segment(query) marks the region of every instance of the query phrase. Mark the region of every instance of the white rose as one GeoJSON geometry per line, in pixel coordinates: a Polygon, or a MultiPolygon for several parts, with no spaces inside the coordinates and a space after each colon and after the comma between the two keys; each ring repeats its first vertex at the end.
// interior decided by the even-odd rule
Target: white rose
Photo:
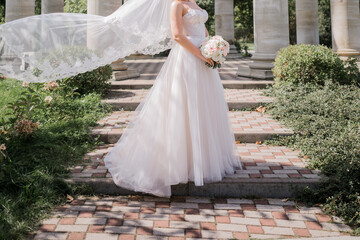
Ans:
{"type": "Polygon", "coordinates": [[[26,88],[28,88],[30,85],[30,83],[25,81],[26,82],[23,82],[22,86],[26,88]]]}
{"type": "Polygon", "coordinates": [[[46,96],[44,101],[48,104],[50,104],[51,100],[52,102],[52,97],[50,96],[46,96]]]}

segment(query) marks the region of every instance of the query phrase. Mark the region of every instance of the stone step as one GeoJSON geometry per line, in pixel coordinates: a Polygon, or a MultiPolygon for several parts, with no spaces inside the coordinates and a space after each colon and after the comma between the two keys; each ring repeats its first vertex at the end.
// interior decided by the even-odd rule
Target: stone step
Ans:
{"type": "MultiPolygon", "coordinates": [[[[241,109],[254,107],[271,102],[272,98],[263,95],[263,93],[261,90],[247,89],[224,89],[225,97],[228,103],[229,109],[241,109]]],[[[129,110],[135,110],[136,108],[145,97],[149,91],[148,89],[115,89],[110,91],[106,98],[101,101],[105,103],[111,104],[114,110],[122,110],[120,109],[129,110]]]]}
{"type": "MultiPolygon", "coordinates": [[[[273,84],[273,81],[264,80],[266,81],[258,80],[244,79],[240,80],[236,79],[238,80],[222,80],[222,83],[224,88],[233,89],[263,89],[267,87],[268,86],[273,84]]],[[[154,83],[155,79],[146,79],[151,77],[147,75],[143,76],[140,76],[140,77],[136,79],[117,81],[111,81],[111,89],[148,89],[152,87],[154,83]]],[[[154,78],[156,77],[155,75],[154,78]]]]}
{"type": "MultiPolygon", "coordinates": [[[[234,174],[226,176],[221,182],[206,184],[200,187],[191,182],[187,184],[180,184],[172,187],[172,191],[173,195],[188,196],[225,197],[260,197],[283,198],[296,197],[300,192],[300,190],[306,187],[314,188],[319,184],[322,178],[318,170],[310,170],[305,167],[307,160],[298,156],[299,152],[282,146],[273,146],[261,144],[237,144],[237,149],[242,162],[243,170],[237,170],[234,174]]],[[[126,195],[135,193],[131,191],[117,187],[114,183],[110,174],[104,164],[103,159],[106,154],[114,145],[104,145],[98,149],[85,155],[84,162],[73,167],[71,177],[66,181],[74,183],[84,183],[92,186],[96,193],[126,195]]]]}
{"type": "MultiPolygon", "coordinates": [[[[271,118],[271,116],[267,114],[263,114],[255,111],[229,111],[229,117],[231,121],[236,140],[245,143],[253,143],[273,138],[275,136],[283,136],[292,135],[293,131],[282,124],[271,118]]],[[[126,125],[135,114],[137,112],[131,111],[117,111],[99,121],[99,126],[94,127],[92,130],[92,136],[100,136],[100,140],[105,143],[115,143],[120,139],[123,130],[126,125]]]]}
{"type": "MultiPolygon", "coordinates": [[[[153,81],[149,80],[155,80],[162,67],[166,60],[166,58],[149,58],[147,59],[126,60],[125,62],[130,69],[136,69],[141,75],[137,78],[131,80],[111,81],[113,89],[130,89],[149,88],[153,85],[153,81]]],[[[263,88],[274,83],[274,81],[270,80],[255,80],[250,78],[246,78],[237,76],[237,72],[239,67],[244,67],[248,66],[251,61],[249,58],[242,58],[240,59],[231,59],[225,62],[219,70],[220,77],[223,81],[224,88],[249,89],[259,88],[263,88]]]]}

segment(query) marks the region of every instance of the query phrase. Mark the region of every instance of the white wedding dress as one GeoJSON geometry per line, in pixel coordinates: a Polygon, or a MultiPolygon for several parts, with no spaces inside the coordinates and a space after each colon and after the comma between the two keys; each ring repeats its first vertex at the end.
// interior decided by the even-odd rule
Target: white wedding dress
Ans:
{"type": "MultiPolygon", "coordinates": [[[[205,183],[220,181],[227,174],[233,174],[236,168],[241,168],[240,160],[236,150],[235,140],[228,116],[228,106],[225,100],[223,87],[217,70],[207,67],[205,63],[190,53],[176,42],[147,96],[140,104],[135,111],[136,113],[124,131],[122,136],[115,146],[105,157],[105,164],[111,174],[116,185],[131,190],[148,193],[158,196],[167,197],[171,196],[171,185],[193,181],[197,187],[205,183]]],[[[183,18],[183,32],[194,45],[199,46],[205,37],[205,26],[208,16],[206,10],[191,9],[183,18]]]]}

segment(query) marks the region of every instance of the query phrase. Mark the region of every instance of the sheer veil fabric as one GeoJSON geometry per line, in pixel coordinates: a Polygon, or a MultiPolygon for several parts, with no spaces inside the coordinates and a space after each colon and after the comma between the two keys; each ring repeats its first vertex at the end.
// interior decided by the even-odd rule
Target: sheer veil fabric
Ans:
{"type": "Polygon", "coordinates": [[[0,47],[1,51],[0,64],[0,73],[8,77],[24,81],[35,82],[51,81],[73,76],[113,62],[119,59],[134,53],[155,54],[171,48],[173,41],[171,36],[170,19],[170,7],[172,0],[129,0],[112,14],[106,17],[86,14],[58,13],[38,15],[20,19],[4,24],[0,26],[0,47]]]}

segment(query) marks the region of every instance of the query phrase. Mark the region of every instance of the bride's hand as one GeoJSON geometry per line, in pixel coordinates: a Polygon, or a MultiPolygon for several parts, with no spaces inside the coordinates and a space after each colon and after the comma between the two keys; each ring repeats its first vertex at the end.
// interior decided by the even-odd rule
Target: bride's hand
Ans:
{"type": "Polygon", "coordinates": [[[207,63],[211,65],[212,67],[214,65],[214,61],[210,58],[206,58],[202,56],[201,60],[202,60],[207,63]]]}

